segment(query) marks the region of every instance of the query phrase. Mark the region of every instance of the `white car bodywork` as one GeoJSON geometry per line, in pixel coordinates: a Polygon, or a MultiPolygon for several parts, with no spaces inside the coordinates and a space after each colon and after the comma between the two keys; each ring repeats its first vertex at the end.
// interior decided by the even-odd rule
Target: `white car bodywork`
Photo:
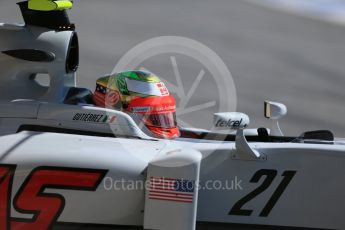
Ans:
{"type": "MultiPolygon", "coordinates": [[[[1,106],[12,110],[1,110],[0,163],[18,165],[14,177],[12,194],[15,194],[33,169],[43,166],[48,166],[107,170],[107,173],[95,192],[54,189],[46,189],[44,193],[55,193],[63,195],[66,202],[63,210],[57,222],[141,226],[147,224],[149,229],[194,229],[193,215],[197,214],[196,221],[208,223],[242,223],[249,224],[334,229],[344,229],[344,222],[342,216],[345,210],[345,187],[342,180],[344,173],[344,146],[339,144],[273,143],[250,142],[250,146],[265,156],[264,160],[237,159],[235,155],[241,154],[236,148],[235,142],[202,140],[186,138],[174,140],[159,140],[148,137],[138,128],[128,115],[117,111],[109,111],[102,108],[45,103],[25,102],[15,101],[1,106]],[[196,181],[200,180],[200,189],[195,191],[193,204],[187,204],[171,201],[149,200],[146,188],[125,189],[117,188],[114,183],[137,181],[145,182],[150,176],[188,179],[196,181]],[[16,133],[21,125],[33,125],[39,127],[55,127],[60,129],[109,133],[113,132],[121,137],[108,137],[83,135],[37,131],[23,131],[16,133]],[[275,192],[284,177],[285,171],[294,171],[295,174],[266,217],[259,214],[275,192]],[[117,118],[115,124],[79,121],[73,121],[74,114],[81,113],[89,114],[115,114],[117,118]],[[266,179],[271,176],[275,178],[268,187],[238,208],[251,211],[250,215],[229,214],[230,210],[247,195],[264,184],[266,179]],[[253,176],[264,169],[257,183],[251,182],[253,176]],[[234,180],[240,180],[238,187],[234,187],[234,180]],[[15,111],[16,116],[11,117],[10,111],[15,111]]],[[[31,219],[31,215],[21,213],[12,208],[11,216],[31,219]]]]}
{"type": "Polygon", "coordinates": [[[224,139],[216,140],[206,137],[217,135],[200,130],[185,130],[194,133],[205,133],[206,138],[185,136],[174,140],[163,140],[154,138],[130,116],[122,112],[83,104],[72,105],[64,103],[68,90],[75,85],[75,73],[65,73],[65,64],[73,32],[67,31],[58,32],[31,26],[0,24],[0,51],[21,48],[35,48],[54,52],[57,58],[52,63],[38,63],[17,59],[0,52],[0,190],[0,200],[8,205],[0,205],[0,228],[17,229],[42,229],[68,226],[97,228],[180,229],[234,229],[243,224],[251,228],[263,229],[268,226],[333,229],[345,229],[345,187],[344,183],[345,167],[345,148],[343,140],[325,141],[313,140],[309,143],[303,139],[297,142],[290,138],[267,136],[263,139],[256,131],[251,133],[252,140],[246,141],[244,126],[232,135],[223,135],[224,139]],[[31,82],[30,73],[50,73],[51,85],[47,88],[41,88],[39,95],[31,82]],[[82,177],[96,172],[99,178],[92,186],[79,187],[70,185],[60,186],[69,180],[68,176],[62,177],[67,172],[80,178],[75,183],[87,183],[89,179],[82,177]],[[169,188],[179,195],[163,195],[151,187],[157,178],[166,183],[164,179],[175,181],[169,188]],[[39,191],[33,192],[40,180],[44,180],[47,172],[59,185],[45,181],[39,191]],[[183,182],[196,184],[201,186],[176,191],[176,185],[183,182]],[[59,211],[55,213],[50,205],[53,201],[58,203],[59,211]],[[138,187],[129,187],[131,182],[149,185],[138,187]],[[11,94],[15,89],[20,91],[19,98],[17,92],[11,94]],[[13,170],[2,174],[2,170],[13,170]]]}

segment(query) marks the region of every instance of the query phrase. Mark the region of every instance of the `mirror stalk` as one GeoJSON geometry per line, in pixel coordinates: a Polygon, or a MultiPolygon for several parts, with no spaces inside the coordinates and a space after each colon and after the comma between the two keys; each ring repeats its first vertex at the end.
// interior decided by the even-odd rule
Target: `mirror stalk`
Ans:
{"type": "Polygon", "coordinates": [[[250,121],[248,116],[243,113],[231,112],[228,113],[218,113],[214,114],[214,124],[216,128],[221,130],[228,129],[236,130],[235,150],[231,152],[232,159],[237,160],[260,160],[258,161],[266,160],[266,156],[258,151],[252,148],[249,144],[244,134],[244,129],[248,126],[250,121]]]}

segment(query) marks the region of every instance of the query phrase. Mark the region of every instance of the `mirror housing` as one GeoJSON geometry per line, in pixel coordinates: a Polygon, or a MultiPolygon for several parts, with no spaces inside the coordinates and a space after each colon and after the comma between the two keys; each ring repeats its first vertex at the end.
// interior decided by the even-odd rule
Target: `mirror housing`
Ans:
{"type": "Polygon", "coordinates": [[[276,102],[269,101],[265,101],[264,104],[264,116],[272,121],[271,130],[270,134],[273,136],[284,136],[280,128],[278,120],[284,117],[287,113],[287,108],[284,104],[276,102]]]}
{"type": "Polygon", "coordinates": [[[265,117],[272,120],[278,120],[285,116],[287,113],[287,108],[284,104],[276,102],[269,101],[265,101],[264,107],[265,109],[265,117]]]}
{"type": "Polygon", "coordinates": [[[215,113],[214,116],[214,127],[218,130],[224,130],[229,129],[233,130],[244,129],[250,124],[249,118],[246,114],[242,113],[234,112],[225,112],[223,113],[215,113]]]}

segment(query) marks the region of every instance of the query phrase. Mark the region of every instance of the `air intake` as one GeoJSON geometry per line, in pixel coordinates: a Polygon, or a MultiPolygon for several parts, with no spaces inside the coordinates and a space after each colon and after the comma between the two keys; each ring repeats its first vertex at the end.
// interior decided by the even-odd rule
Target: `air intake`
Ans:
{"type": "Polygon", "coordinates": [[[30,25],[35,26],[61,31],[70,30],[74,31],[76,29],[75,28],[74,24],[71,24],[68,16],[65,10],[53,11],[42,11],[30,10],[28,7],[28,3],[29,2],[25,1],[23,2],[17,3],[19,6],[26,25],[30,25]]]}

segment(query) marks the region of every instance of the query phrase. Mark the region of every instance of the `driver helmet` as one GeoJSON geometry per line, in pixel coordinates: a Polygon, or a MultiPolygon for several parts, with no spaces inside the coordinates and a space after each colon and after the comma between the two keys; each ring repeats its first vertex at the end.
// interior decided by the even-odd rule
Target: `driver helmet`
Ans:
{"type": "Polygon", "coordinates": [[[169,139],[179,137],[180,133],[177,126],[176,115],[176,103],[174,97],[169,92],[164,83],[156,76],[150,72],[142,71],[126,71],[99,78],[96,83],[96,87],[93,99],[95,105],[113,109],[120,110],[134,116],[148,128],[156,137],[169,139]]]}

